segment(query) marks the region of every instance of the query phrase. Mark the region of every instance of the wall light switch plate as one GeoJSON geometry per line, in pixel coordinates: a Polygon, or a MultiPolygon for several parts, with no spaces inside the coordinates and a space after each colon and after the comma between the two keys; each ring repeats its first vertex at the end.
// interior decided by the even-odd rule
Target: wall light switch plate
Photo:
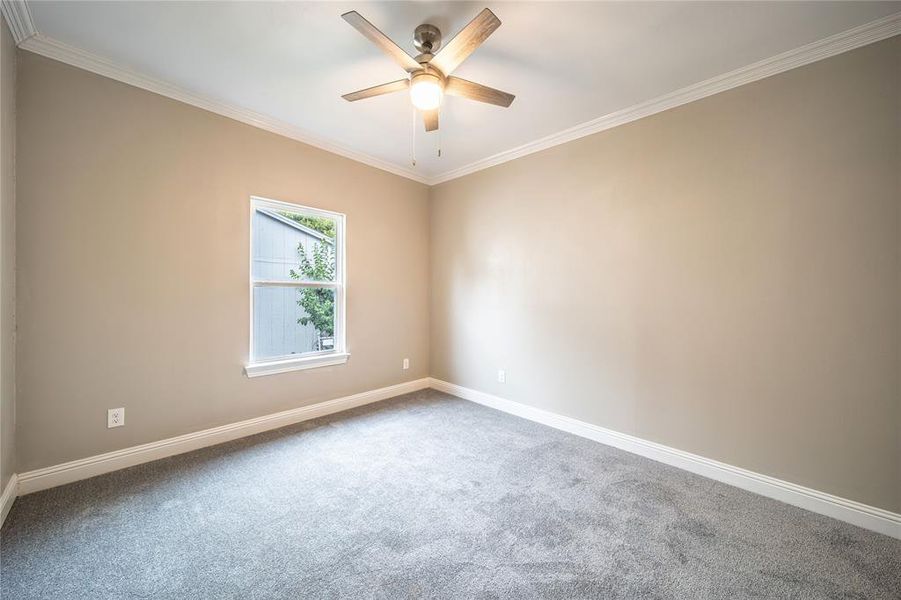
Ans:
{"type": "Polygon", "coordinates": [[[498,382],[501,383],[505,383],[506,381],[506,375],[505,370],[498,370],[497,377],[498,382]]]}
{"type": "Polygon", "coordinates": [[[403,369],[405,370],[409,369],[409,364],[410,366],[409,360],[408,358],[404,358],[403,361],[403,369]]]}
{"type": "Polygon", "coordinates": [[[108,411],[108,428],[120,427],[124,425],[125,413],[124,407],[120,408],[110,409],[108,411]]]}

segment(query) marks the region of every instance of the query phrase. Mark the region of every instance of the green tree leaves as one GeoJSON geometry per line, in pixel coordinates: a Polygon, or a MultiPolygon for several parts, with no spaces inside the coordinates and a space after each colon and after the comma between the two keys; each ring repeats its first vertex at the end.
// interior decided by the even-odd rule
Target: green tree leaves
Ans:
{"type": "Polygon", "coordinates": [[[303,215],[289,212],[280,212],[279,214],[309,228],[319,232],[334,240],[336,236],[336,222],[328,218],[303,215]]]}
{"type": "MultiPolygon", "coordinates": [[[[300,297],[297,303],[305,312],[307,316],[299,317],[298,323],[305,326],[311,323],[316,330],[320,338],[332,337],[334,333],[334,320],[335,298],[334,288],[300,288],[298,292],[300,297]]],[[[302,244],[298,246],[299,265],[298,270],[290,269],[290,275],[293,279],[307,281],[335,281],[336,265],[334,248],[331,244],[316,242],[309,258],[302,244]]],[[[334,226],[333,222],[326,219],[320,220],[330,222],[334,226]]],[[[316,217],[303,217],[313,219],[316,217]]]]}

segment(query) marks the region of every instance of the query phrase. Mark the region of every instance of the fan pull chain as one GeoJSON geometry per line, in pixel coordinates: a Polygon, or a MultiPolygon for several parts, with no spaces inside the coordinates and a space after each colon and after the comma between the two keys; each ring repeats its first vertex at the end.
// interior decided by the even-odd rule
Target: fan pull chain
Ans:
{"type": "Polygon", "coordinates": [[[440,159],[441,155],[441,129],[439,128],[437,132],[437,155],[440,159]]]}
{"type": "Polygon", "coordinates": [[[415,106],[412,110],[411,133],[411,142],[410,153],[412,166],[415,167],[416,165],[415,149],[416,115],[416,111],[415,106]]]}

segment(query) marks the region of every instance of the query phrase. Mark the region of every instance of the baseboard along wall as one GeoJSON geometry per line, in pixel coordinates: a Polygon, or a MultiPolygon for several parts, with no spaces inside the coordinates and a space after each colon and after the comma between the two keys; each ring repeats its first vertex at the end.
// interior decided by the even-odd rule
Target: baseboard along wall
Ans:
{"type": "Polygon", "coordinates": [[[144,463],[206,447],[338,412],[427,388],[432,388],[498,410],[630,452],[820,514],[896,538],[901,539],[901,514],[896,513],[781,480],[541,409],[433,378],[424,378],[239,422],[14,475],[10,479],[0,498],[0,525],[6,517],[16,497],[144,463]]]}
{"type": "Polygon", "coordinates": [[[18,474],[18,495],[24,495],[121,469],[214,445],[285,426],[343,411],[429,387],[429,378],[415,380],[297,408],[145,444],[18,474]]]}
{"type": "Polygon", "coordinates": [[[12,474],[5,487],[4,487],[0,496],[0,527],[5,520],[18,494],[18,479],[16,474],[12,474]]]}
{"type": "Polygon", "coordinates": [[[611,446],[770,498],[896,538],[901,539],[901,514],[878,508],[734,466],[548,411],[440,380],[432,378],[430,387],[467,400],[611,446]]]}

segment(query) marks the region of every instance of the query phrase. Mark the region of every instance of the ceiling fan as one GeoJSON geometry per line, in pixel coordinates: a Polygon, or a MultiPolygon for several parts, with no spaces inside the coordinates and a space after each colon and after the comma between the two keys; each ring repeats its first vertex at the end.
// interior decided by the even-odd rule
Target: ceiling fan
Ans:
{"type": "Polygon", "coordinates": [[[422,111],[426,131],[437,131],[440,105],[444,94],[462,97],[503,107],[509,107],[516,96],[505,92],[452,76],[452,72],[500,26],[501,22],[493,12],[486,7],[445,46],[441,49],[441,31],[432,24],[422,24],[415,28],[413,44],[420,54],[413,58],[356,11],[344,13],[341,17],[388,55],[408,73],[407,78],[356,91],[342,96],[346,100],[351,102],[408,89],[413,105],[422,111]]]}

